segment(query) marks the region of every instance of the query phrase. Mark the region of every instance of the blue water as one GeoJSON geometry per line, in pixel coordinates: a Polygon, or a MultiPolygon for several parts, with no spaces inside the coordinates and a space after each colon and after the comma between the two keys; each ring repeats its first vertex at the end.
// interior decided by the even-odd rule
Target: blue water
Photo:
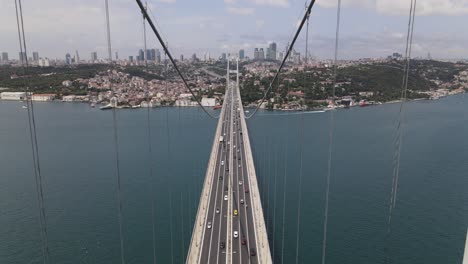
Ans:
{"type": "MultiPolygon", "coordinates": [[[[327,263],[385,263],[386,258],[392,263],[461,263],[468,220],[468,96],[460,95],[433,101],[408,102],[406,110],[398,194],[388,236],[388,205],[392,180],[395,126],[399,104],[393,104],[336,111],[331,175],[327,253],[327,263]]],[[[156,254],[158,263],[183,263],[188,247],[194,218],[217,123],[195,108],[158,108],[150,111],[152,155],[148,153],[146,109],[117,111],[123,199],[124,246],[126,263],[152,263],[152,198],[155,202],[156,254]],[[154,173],[149,172],[150,163],[154,173]]],[[[36,103],[35,107],[41,165],[45,189],[45,202],[50,250],[54,263],[120,263],[120,250],[117,205],[117,186],[112,124],[112,112],[93,109],[84,104],[36,103]]],[[[297,208],[300,191],[301,195],[299,250],[299,263],[320,263],[322,250],[324,200],[328,158],[330,113],[288,114],[284,112],[261,112],[248,123],[272,251],[277,263],[284,257],[284,263],[294,263],[296,254],[297,208]],[[302,144],[302,183],[299,188],[300,164],[300,148],[302,144]],[[301,123],[304,127],[301,140],[301,123]]],[[[0,263],[42,263],[38,213],[26,111],[20,103],[0,101],[0,263]]]]}

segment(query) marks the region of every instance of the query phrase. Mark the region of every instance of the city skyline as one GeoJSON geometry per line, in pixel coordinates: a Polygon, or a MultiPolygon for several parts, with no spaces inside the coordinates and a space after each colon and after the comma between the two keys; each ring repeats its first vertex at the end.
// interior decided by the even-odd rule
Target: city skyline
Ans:
{"type": "MultiPolygon", "coordinates": [[[[243,48],[246,57],[254,58],[254,47],[263,47],[265,53],[268,45],[272,42],[277,42],[277,52],[283,51],[291,37],[288,35],[297,24],[298,18],[304,10],[304,2],[285,0],[207,0],[194,3],[181,0],[155,0],[148,2],[152,16],[156,16],[164,39],[169,42],[170,51],[178,58],[181,54],[189,58],[194,52],[202,58],[203,54],[209,53],[213,59],[220,57],[222,53],[236,53],[243,48]]],[[[95,51],[99,54],[106,54],[104,4],[88,0],[71,3],[63,3],[57,0],[24,3],[25,27],[29,58],[33,51],[39,51],[43,58],[62,58],[67,53],[74,54],[76,50],[83,54],[89,54],[95,51]]],[[[405,32],[409,5],[406,1],[372,0],[343,0],[342,21],[339,58],[352,59],[371,57],[384,57],[394,52],[403,53],[405,32]]],[[[463,35],[464,25],[468,18],[468,1],[438,0],[429,0],[418,5],[417,23],[415,29],[413,57],[425,57],[430,51],[432,58],[468,58],[468,53],[465,48],[468,43],[468,36],[463,35]]],[[[135,50],[143,49],[142,19],[135,2],[117,1],[110,1],[112,50],[119,52],[121,59],[136,55],[135,50]]],[[[310,21],[310,54],[321,59],[331,58],[335,27],[336,5],[323,0],[319,0],[313,9],[310,21]]],[[[8,52],[10,60],[19,54],[18,48],[14,4],[5,0],[0,0],[4,8],[0,12],[0,30],[7,40],[0,44],[0,52],[8,52]]],[[[162,50],[151,31],[147,26],[148,47],[162,50]]],[[[295,47],[297,51],[304,53],[305,40],[303,33],[295,47]]]]}

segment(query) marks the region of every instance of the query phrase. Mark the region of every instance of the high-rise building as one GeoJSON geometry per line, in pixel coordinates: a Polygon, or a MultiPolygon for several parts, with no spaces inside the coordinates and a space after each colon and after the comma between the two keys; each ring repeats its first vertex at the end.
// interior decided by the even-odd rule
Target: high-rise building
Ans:
{"type": "Polygon", "coordinates": [[[268,57],[268,59],[272,60],[276,60],[277,44],[275,42],[271,42],[273,43],[270,43],[268,50],[269,50],[268,57]]]}
{"type": "Polygon", "coordinates": [[[239,59],[242,60],[245,58],[245,53],[243,49],[240,49],[239,52],[239,59]]]}
{"type": "Polygon", "coordinates": [[[115,52],[115,56],[116,62],[118,60],[119,56],[118,55],[118,51],[115,52]]]}
{"type": "Polygon", "coordinates": [[[155,53],[155,57],[156,63],[160,64],[161,62],[161,54],[159,49],[156,49],[155,53]]]}
{"type": "Polygon", "coordinates": [[[151,56],[151,60],[154,61],[156,60],[156,49],[151,49],[150,52],[151,56]]]}
{"type": "Polygon", "coordinates": [[[92,52],[91,55],[91,61],[93,61],[93,62],[98,60],[97,53],[98,52],[92,52]]]}
{"type": "Polygon", "coordinates": [[[182,53],[180,56],[180,61],[184,61],[184,57],[182,53]]]}
{"type": "Polygon", "coordinates": [[[196,54],[195,52],[192,56],[192,61],[196,61],[198,59],[196,54]]]}
{"type": "Polygon", "coordinates": [[[24,61],[28,58],[27,57],[25,52],[19,52],[19,61],[24,61]]]}
{"type": "Polygon", "coordinates": [[[70,65],[72,62],[71,56],[68,52],[65,57],[65,63],[68,65],[70,65]]]}
{"type": "Polygon", "coordinates": [[[259,50],[260,49],[256,48],[254,50],[254,60],[258,60],[259,58],[259,50]]]}
{"type": "Polygon", "coordinates": [[[2,60],[3,62],[7,62],[9,60],[8,55],[8,53],[6,52],[2,52],[2,60]]]}
{"type": "Polygon", "coordinates": [[[227,57],[226,53],[222,53],[221,58],[222,61],[226,61],[227,57]]]}
{"type": "Polygon", "coordinates": [[[80,58],[79,54],[77,50],[75,50],[75,63],[78,64],[80,63],[80,58]]]}
{"type": "Polygon", "coordinates": [[[129,56],[129,61],[132,62],[133,62],[133,56],[129,56]]]}
{"type": "Polygon", "coordinates": [[[265,55],[264,50],[263,48],[260,48],[259,53],[259,60],[264,60],[265,59],[265,55]]]}
{"type": "Polygon", "coordinates": [[[141,49],[139,51],[138,60],[140,61],[144,61],[145,57],[144,51],[141,49]]]}
{"type": "Polygon", "coordinates": [[[37,52],[33,52],[33,59],[34,61],[38,61],[39,59],[39,53],[37,52]]]}

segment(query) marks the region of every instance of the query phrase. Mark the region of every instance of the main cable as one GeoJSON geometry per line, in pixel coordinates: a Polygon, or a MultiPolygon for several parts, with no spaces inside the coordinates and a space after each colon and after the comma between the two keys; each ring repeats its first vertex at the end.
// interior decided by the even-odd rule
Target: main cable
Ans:
{"type": "Polygon", "coordinates": [[[175,61],[172,56],[158,31],[155,26],[153,22],[149,16],[142,3],[141,0],[136,0],[137,3],[141,10],[141,11],[148,22],[153,31],[158,39],[166,54],[169,58],[174,68],[183,82],[185,86],[189,91],[194,99],[195,99],[197,103],[203,110],[207,115],[214,119],[219,118],[217,117],[216,117],[205,109],[205,108],[201,103],[200,99],[196,96],[195,92],[191,89],[187,82],[185,78],[182,74],[175,61]]]}
{"type": "MultiPolygon", "coordinates": [[[[324,221],[322,248],[322,259],[321,263],[325,264],[326,260],[327,233],[328,223],[329,198],[330,188],[330,183],[332,164],[333,141],[334,133],[334,110],[332,110],[330,114],[329,142],[328,157],[328,162],[326,184],[325,204],[324,221]]],[[[335,44],[334,59],[332,90],[332,96],[333,104],[335,107],[335,93],[337,74],[337,65],[339,37],[340,22],[341,8],[341,0],[338,0],[336,26],[335,44]]]]}
{"type": "Polygon", "coordinates": [[[244,118],[248,119],[254,116],[257,112],[266,99],[272,88],[273,83],[275,82],[285,63],[288,58],[301,31],[308,17],[315,2],[315,0],[312,0],[309,5],[295,34],[293,39],[291,43],[287,49],[286,54],[283,59],[274,77],[270,83],[268,88],[260,102],[256,107],[252,114],[244,118]]]}

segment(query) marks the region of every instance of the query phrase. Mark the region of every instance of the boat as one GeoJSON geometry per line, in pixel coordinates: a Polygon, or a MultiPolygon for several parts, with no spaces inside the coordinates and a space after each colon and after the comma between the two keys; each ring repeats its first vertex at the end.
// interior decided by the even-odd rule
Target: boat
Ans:
{"type": "Polygon", "coordinates": [[[110,104],[100,107],[100,110],[108,110],[113,108],[111,104],[110,104]]]}
{"type": "Polygon", "coordinates": [[[222,106],[221,105],[217,105],[213,107],[213,110],[216,110],[222,108],[222,106]]]}
{"type": "Polygon", "coordinates": [[[22,107],[23,109],[27,109],[28,107],[24,105],[22,107]]]}

